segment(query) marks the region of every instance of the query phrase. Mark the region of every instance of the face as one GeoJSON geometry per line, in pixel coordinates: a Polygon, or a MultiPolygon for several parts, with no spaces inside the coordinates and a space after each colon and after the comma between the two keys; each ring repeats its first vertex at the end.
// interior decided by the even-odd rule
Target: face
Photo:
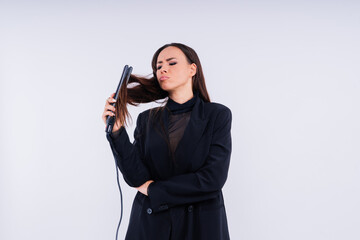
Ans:
{"type": "Polygon", "coordinates": [[[193,63],[189,64],[185,55],[178,47],[171,46],[162,50],[158,56],[156,68],[157,68],[156,75],[161,88],[166,91],[171,92],[188,88],[192,91],[192,78],[196,73],[196,65],[193,63]]]}

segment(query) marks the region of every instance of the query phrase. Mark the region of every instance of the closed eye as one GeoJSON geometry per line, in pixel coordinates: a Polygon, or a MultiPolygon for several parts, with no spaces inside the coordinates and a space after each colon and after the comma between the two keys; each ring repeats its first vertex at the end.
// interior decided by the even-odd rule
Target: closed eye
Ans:
{"type": "MultiPolygon", "coordinates": [[[[178,63],[176,62],[171,62],[173,63],[169,63],[169,65],[176,65],[178,63]]],[[[157,70],[160,70],[162,66],[161,65],[157,67],[157,70]]]]}

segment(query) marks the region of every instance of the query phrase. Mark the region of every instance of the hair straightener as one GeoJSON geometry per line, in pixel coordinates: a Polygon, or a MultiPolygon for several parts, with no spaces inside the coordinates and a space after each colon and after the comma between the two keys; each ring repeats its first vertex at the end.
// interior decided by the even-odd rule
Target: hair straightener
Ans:
{"type": "MultiPolygon", "coordinates": [[[[133,68],[131,66],[125,65],[116,91],[114,99],[117,101],[117,100],[119,96],[120,90],[125,81],[126,86],[128,82],[133,68]]],[[[116,236],[116,240],[118,239],[118,233],[122,218],[123,214],[123,202],[122,193],[119,180],[119,176],[118,169],[116,161],[115,157],[115,163],[117,178],[117,182],[120,193],[121,205],[121,213],[119,222],[117,227],[116,236]]],[[[107,139],[109,137],[108,135],[112,132],[115,121],[115,116],[107,116],[106,125],[106,127],[105,131],[107,135],[107,139]]],[[[116,101],[115,103],[111,103],[111,105],[115,107],[116,101]]]]}
{"type": "MultiPolygon", "coordinates": [[[[125,65],[124,68],[123,72],[121,77],[117,88],[116,91],[114,99],[117,100],[123,83],[126,82],[127,85],[131,73],[133,68],[131,66],[125,65]]],[[[115,116],[107,116],[107,125],[105,131],[105,132],[110,133],[111,133],[115,122],[115,116]]],[[[114,107],[115,107],[116,102],[110,104],[114,107]]]]}

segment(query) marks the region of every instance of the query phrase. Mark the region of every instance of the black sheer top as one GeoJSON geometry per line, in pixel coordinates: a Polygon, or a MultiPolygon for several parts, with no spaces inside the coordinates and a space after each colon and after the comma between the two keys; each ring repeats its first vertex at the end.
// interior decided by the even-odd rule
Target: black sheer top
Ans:
{"type": "Polygon", "coordinates": [[[170,145],[172,152],[175,152],[177,146],[181,139],[183,135],[187,125],[190,119],[191,112],[194,105],[195,104],[197,95],[195,94],[194,93],[194,97],[186,102],[182,104],[180,104],[174,101],[169,97],[167,104],[168,109],[170,110],[169,119],[168,129],[170,145]]]}

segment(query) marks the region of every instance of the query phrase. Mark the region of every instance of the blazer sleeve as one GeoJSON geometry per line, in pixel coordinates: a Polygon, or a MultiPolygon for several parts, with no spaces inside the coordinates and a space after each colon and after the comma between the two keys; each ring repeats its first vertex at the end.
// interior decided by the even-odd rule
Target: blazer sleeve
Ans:
{"type": "Polygon", "coordinates": [[[143,162],[143,153],[142,149],[143,147],[142,143],[144,138],[142,129],[143,123],[141,120],[141,114],[138,115],[136,127],[134,133],[134,141],[132,144],[130,141],[127,132],[123,126],[116,132],[107,134],[107,138],[110,144],[111,149],[117,165],[121,172],[125,181],[128,185],[132,187],[136,187],[140,186],[148,180],[150,180],[150,176],[149,172],[147,168],[143,162]]]}
{"type": "Polygon", "coordinates": [[[201,201],[213,198],[217,196],[225,183],[228,173],[231,151],[231,130],[232,114],[229,108],[226,109],[219,112],[216,118],[211,143],[209,153],[203,166],[195,172],[175,176],[170,178],[170,179],[152,182],[148,187],[148,195],[153,212],[165,210],[173,206],[201,201]]]}

